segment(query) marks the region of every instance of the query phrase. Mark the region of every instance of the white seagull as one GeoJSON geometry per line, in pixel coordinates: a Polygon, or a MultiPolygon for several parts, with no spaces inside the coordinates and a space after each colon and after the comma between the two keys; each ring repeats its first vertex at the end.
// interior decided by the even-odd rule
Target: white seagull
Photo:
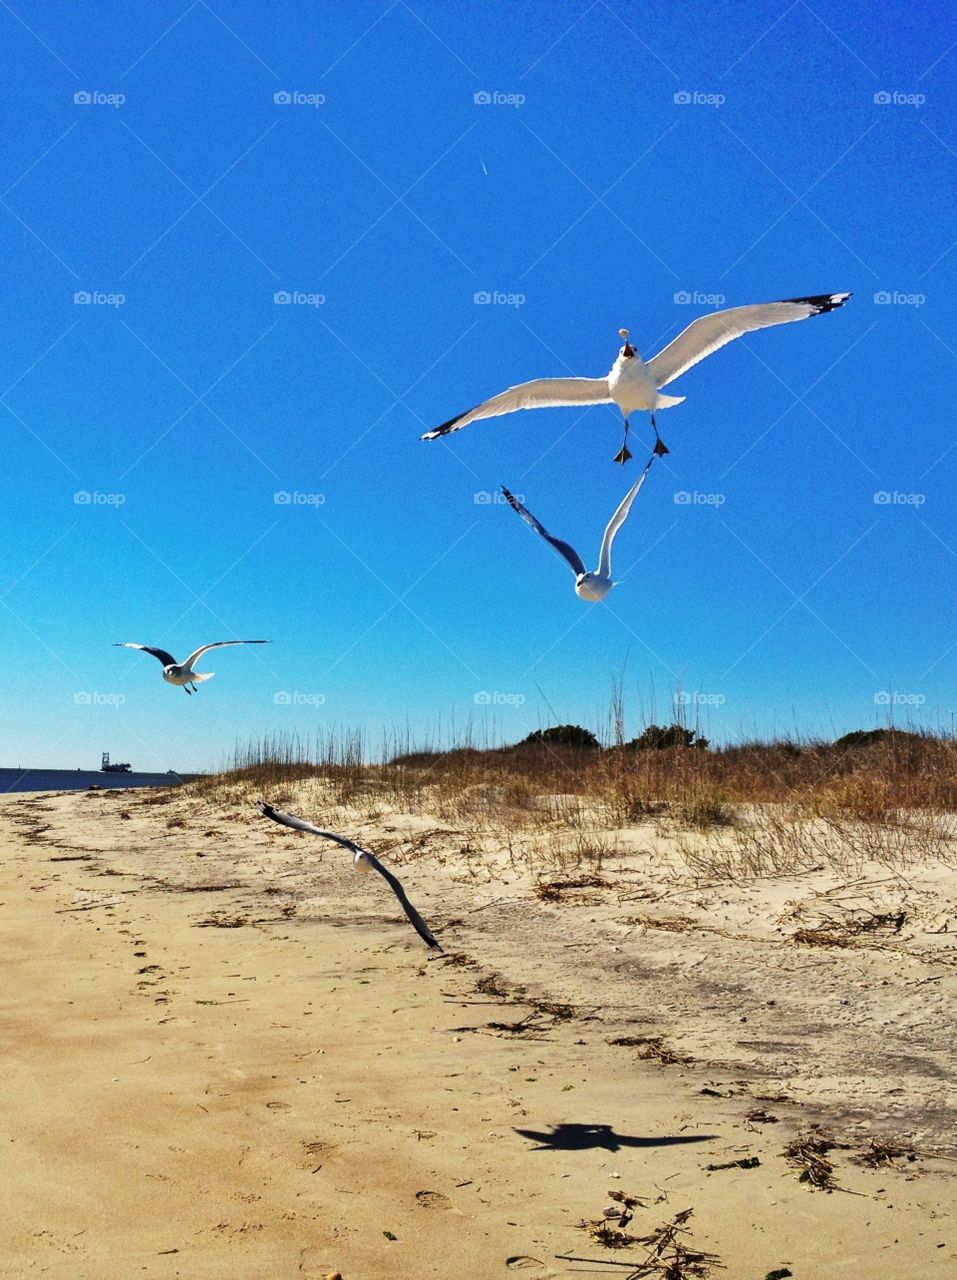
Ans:
{"type": "Polygon", "coordinates": [[[400,882],[374,855],[346,837],[318,828],[299,817],[278,809],[264,802],[257,802],[257,807],[264,816],[282,825],[328,839],[351,851],[355,868],[360,871],[375,870],[386,880],[402,907],[406,915],[418,934],[430,948],[442,951],[441,947],[422,918],[409,901],[400,882]]]}
{"type": "Polygon", "coordinates": [[[663,395],[660,390],[721,346],[751,331],[800,320],[841,307],[851,293],[834,293],[738,307],[712,312],[696,319],[657,355],[645,363],[635,347],[628,342],[628,329],[618,330],[624,343],[608,376],[599,378],[546,378],[533,380],[510,388],[421,436],[429,441],[458,430],[476,420],[507,414],[518,410],[615,402],[623,413],[625,427],[622,448],[614,460],[623,464],[632,456],[627,447],[630,414],[639,410],[649,411],[656,439],[655,450],[660,454],[669,452],[658,434],[654,412],[680,404],[686,397],[663,395]]]}
{"type": "Polygon", "coordinates": [[[593,572],[588,572],[579,554],[567,543],[551,535],[529,511],[503,485],[502,490],[508,502],[527,524],[550,544],[567,561],[575,575],[575,591],[579,598],[589,602],[601,601],[616,584],[611,577],[611,555],[613,542],[618,531],[628,516],[633,502],[648,473],[656,454],[655,450],[638,479],[628,492],[611,518],[605,530],[601,545],[598,568],[593,572]]]}
{"type": "Polygon", "coordinates": [[[205,645],[196,650],[181,664],[168,652],[163,649],[130,642],[115,642],[113,647],[128,647],[150,653],[163,663],[163,679],[171,684],[183,687],[187,694],[194,692],[198,683],[212,678],[215,673],[197,673],[193,671],[193,664],[209,650],[241,644],[268,644],[270,640],[235,640],[205,645]]]}

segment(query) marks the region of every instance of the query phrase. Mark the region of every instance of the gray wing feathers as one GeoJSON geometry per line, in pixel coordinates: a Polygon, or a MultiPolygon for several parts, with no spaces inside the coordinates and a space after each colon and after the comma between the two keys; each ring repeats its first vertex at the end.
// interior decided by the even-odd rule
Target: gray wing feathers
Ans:
{"type": "Polygon", "coordinates": [[[406,915],[418,934],[430,948],[441,950],[441,946],[432,934],[425,922],[410,902],[400,881],[380,863],[378,858],[364,850],[371,866],[386,880],[402,907],[406,915]]]}
{"type": "Polygon", "coordinates": [[[613,542],[617,533],[629,515],[632,504],[647,476],[653,461],[657,455],[653,453],[641,474],[626,495],[609,522],[602,539],[598,572],[601,577],[611,578],[611,555],[613,542]]]}
{"type": "Polygon", "coordinates": [[[332,840],[353,853],[366,851],[347,838],[320,828],[295,815],[275,808],[264,802],[257,802],[257,807],[262,815],[282,825],[332,840]]]}
{"type": "Polygon", "coordinates": [[[607,378],[553,378],[534,380],[511,387],[479,405],[457,416],[422,436],[424,440],[435,439],[458,430],[474,421],[526,409],[605,403],[611,401],[607,378]]]}
{"type": "Polygon", "coordinates": [[[269,640],[235,640],[223,642],[216,642],[202,646],[192,653],[189,656],[182,665],[185,667],[189,667],[201,656],[208,651],[222,647],[228,647],[243,644],[263,644],[270,643],[269,640]]]}
{"type": "Polygon", "coordinates": [[[160,660],[164,667],[177,664],[175,658],[169,652],[159,648],[142,645],[130,642],[116,642],[113,647],[129,647],[143,651],[148,653],[160,660]]]}
{"type": "Polygon", "coordinates": [[[400,903],[411,924],[430,948],[441,950],[441,947],[420,915],[410,902],[399,880],[371,853],[346,837],[317,827],[301,818],[259,801],[257,807],[262,815],[282,825],[328,839],[356,854],[364,855],[368,862],[387,882],[400,903]]]}
{"type": "Polygon", "coordinates": [[[502,486],[502,492],[511,506],[530,527],[550,544],[568,563],[577,577],[587,572],[580,555],[567,543],[552,536],[528,510],[522,505],[508,489],[502,486]]]}
{"type": "Polygon", "coordinates": [[[847,293],[836,293],[725,309],[697,318],[661,352],[648,362],[648,369],[654,374],[658,388],[666,386],[694,365],[721,347],[751,331],[806,319],[840,307],[851,295],[847,293]]]}

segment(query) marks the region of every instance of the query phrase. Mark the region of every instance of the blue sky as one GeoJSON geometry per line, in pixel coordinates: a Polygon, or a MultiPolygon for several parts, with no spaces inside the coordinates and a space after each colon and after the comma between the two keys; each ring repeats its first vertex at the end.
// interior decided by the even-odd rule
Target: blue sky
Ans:
{"type": "Polygon", "coordinates": [[[5,346],[0,374],[5,550],[0,577],[0,764],[95,767],[102,749],[143,769],[217,767],[240,741],[269,733],[407,724],[419,735],[466,724],[507,742],[557,717],[595,727],[605,716],[612,678],[623,677],[629,731],[672,718],[676,693],[715,741],[781,733],[832,734],[894,720],[950,729],[957,669],[952,603],[957,582],[955,250],[957,18],[930,4],[765,3],[639,7],[598,0],[565,4],[283,3],[42,4],[0,5],[6,112],[0,208],[5,346]],[[607,519],[638,472],[613,466],[621,422],[615,406],[527,413],[476,424],[447,442],[420,443],[423,431],[511,384],[537,376],[606,373],[624,325],[647,356],[709,307],[852,289],[846,309],[734,343],[668,388],[688,400],[658,420],[672,453],[654,468],[615,547],[618,587],[603,605],[580,603],[566,567],[493,495],[506,483],[551,530],[593,555],[607,519]],[[191,699],[163,683],[155,659],[109,646],[130,639],[184,654],[208,640],[263,636],[273,645],[209,655],[216,678],[191,699]]]}

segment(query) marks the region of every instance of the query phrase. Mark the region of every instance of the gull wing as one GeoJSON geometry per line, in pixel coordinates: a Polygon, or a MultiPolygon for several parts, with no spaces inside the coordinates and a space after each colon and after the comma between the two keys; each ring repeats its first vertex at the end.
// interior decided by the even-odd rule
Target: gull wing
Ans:
{"type": "Polygon", "coordinates": [[[374,855],[346,837],[319,828],[297,816],[275,808],[263,802],[258,802],[257,807],[264,816],[282,825],[328,839],[352,851],[357,861],[361,860],[378,872],[387,882],[400,903],[407,917],[419,935],[431,949],[441,950],[441,947],[418,912],[409,901],[401,883],[392,873],[388,871],[374,855]]]}
{"type": "Polygon", "coordinates": [[[476,420],[498,416],[521,410],[612,402],[607,378],[552,378],[533,380],[510,388],[475,407],[453,418],[422,436],[424,440],[435,439],[460,429],[476,420]]]}
{"type": "Polygon", "coordinates": [[[502,492],[511,506],[530,527],[550,544],[568,563],[577,577],[587,572],[580,555],[567,543],[552,536],[528,510],[522,505],[508,489],[502,486],[502,492]]]}
{"type": "Polygon", "coordinates": [[[603,536],[601,547],[598,572],[599,576],[611,579],[611,554],[613,542],[618,531],[628,516],[633,502],[645,480],[656,455],[653,452],[643,471],[626,495],[608,523],[603,536]]]}
{"type": "Polygon", "coordinates": [[[164,667],[171,665],[176,665],[176,660],[169,652],[159,648],[147,646],[131,642],[115,642],[113,647],[128,647],[147,652],[160,660],[164,667]]]}
{"type": "Polygon", "coordinates": [[[338,835],[318,827],[297,816],[278,809],[264,802],[257,802],[257,807],[262,815],[282,825],[332,840],[354,853],[362,852],[359,846],[347,838],[338,835]]]}
{"type": "Polygon", "coordinates": [[[259,644],[272,643],[268,640],[234,640],[223,642],[216,642],[201,647],[188,656],[182,666],[188,668],[206,652],[217,648],[243,644],[259,644]]]}
{"type": "Polygon", "coordinates": [[[362,850],[357,856],[378,872],[387,882],[401,905],[406,915],[418,934],[430,948],[440,950],[442,949],[423,919],[408,899],[401,883],[392,873],[381,864],[377,858],[366,850],[362,850]]]}
{"type": "Polygon", "coordinates": [[[725,309],[697,318],[647,364],[659,388],[666,386],[694,365],[721,347],[751,331],[801,320],[841,307],[852,294],[835,293],[725,309]]]}

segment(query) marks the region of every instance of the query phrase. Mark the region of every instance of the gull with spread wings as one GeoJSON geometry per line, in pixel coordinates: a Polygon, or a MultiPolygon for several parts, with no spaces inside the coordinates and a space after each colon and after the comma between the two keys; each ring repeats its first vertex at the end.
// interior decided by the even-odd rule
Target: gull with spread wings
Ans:
{"type": "Polygon", "coordinates": [[[272,642],[267,640],[234,640],[205,645],[196,650],[182,663],[177,663],[175,658],[168,652],[163,649],[130,642],[116,642],[113,647],[127,647],[147,652],[157,658],[163,665],[163,679],[171,684],[182,687],[187,694],[192,694],[196,689],[197,683],[209,680],[216,673],[197,673],[193,671],[193,664],[209,650],[241,644],[266,644],[272,642]]]}
{"type": "Polygon", "coordinates": [[[657,431],[655,411],[676,406],[686,398],[662,394],[662,389],[714,351],[751,331],[801,320],[841,307],[851,295],[844,292],[729,308],[698,317],[658,354],[645,364],[635,346],[628,341],[628,329],[618,330],[624,343],[608,376],[597,378],[570,377],[536,379],[510,388],[421,436],[429,441],[458,430],[477,420],[499,416],[523,409],[616,403],[624,416],[624,439],[615,461],[624,464],[632,455],[627,446],[630,415],[636,411],[649,411],[656,439],[655,451],[660,454],[668,452],[657,431]]]}
{"type": "Polygon", "coordinates": [[[398,900],[410,922],[424,942],[432,949],[442,951],[441,947],[418,912],[409,901],[399,880],[372,854],[348,838],[320,828],[295,815],[275,808],[264,802],[257,802],[257,807],[262,815],[282,825],[333,841],[353,853],[353,864],[358,871],[376,870],[386,881],[398,900]]]}
{"type": "Polygon", "coordinates": [[[567,543],[551,535],[531,513],[522,505],[508,489],[502,486],[502,492],[509,503],[527,524],[556,550],[567,562],[575,575],[575,591],[579,598],[589,602],[601,601],[616,584],[611,577],[611,559],[612,545],[616,535],[629,514],[632,504],[646,477],[656,455],[657,451],[652,454],[638,479],[632,486],[611,518],[604,532],[600,550],[598,568],[593,572],[588,572],[578,552],[567,543]]]}

